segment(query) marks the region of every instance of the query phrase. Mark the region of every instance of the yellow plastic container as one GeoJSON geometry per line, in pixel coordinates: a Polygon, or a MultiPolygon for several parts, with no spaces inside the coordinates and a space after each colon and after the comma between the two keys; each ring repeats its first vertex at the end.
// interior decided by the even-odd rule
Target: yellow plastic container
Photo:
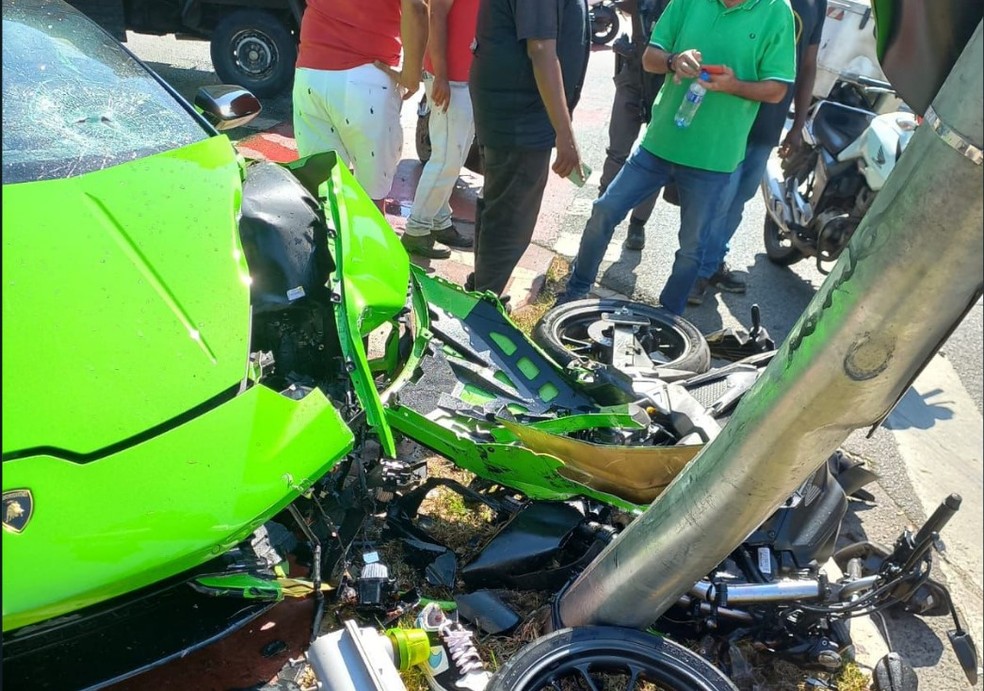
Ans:
{"type": "Polygon", "coordinates": [[[430,654],[430,642],[427,632],[422,629],[410,629],[394,628],[386,631],[386,635],[393,644],[397,664],[400,670],[406,670],[416,665],[426,662],[430,654]]]}

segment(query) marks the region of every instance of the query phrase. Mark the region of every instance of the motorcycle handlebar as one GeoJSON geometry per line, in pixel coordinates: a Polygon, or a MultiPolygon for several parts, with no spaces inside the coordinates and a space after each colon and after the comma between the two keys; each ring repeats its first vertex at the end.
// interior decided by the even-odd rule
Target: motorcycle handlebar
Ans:
{"type": "Polygon", "coordinates": [[[894,93],[894,87],[888,82],[887,82],[858,74],[845,74],[842,78],[854,82],[860,86],[886,90],[894,93]]]}
{"type": "Polygon", "coordinates": [[[959,509],[962,502],[962,498],[959,494],[953,493],[944,500],[919,530],[913,541],[914,545],[919,545],[929,540],[934,533],[940,533],[945,526],[959,509]]]}

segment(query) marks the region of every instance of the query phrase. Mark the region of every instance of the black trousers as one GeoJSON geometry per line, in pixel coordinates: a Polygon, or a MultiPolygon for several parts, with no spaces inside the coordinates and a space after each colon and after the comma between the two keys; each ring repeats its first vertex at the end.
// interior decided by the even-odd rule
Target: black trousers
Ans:
{"type": "MultiPolygon", "coordinates": [[[[651,110],[655,92],[651,97],[643,93],[642,83],[641,66],[634,63],[625,62],[614,79],[616,87],[609,126],[609,145],[606,150],[607,155],[599,183],[599,196],[603,194],[622,167],[631,152],[640,131],[645,124],[643,109],[651,110]]],[[[631,214],[631,221],[645,223],[649,220],[658,197],[656,193],[635,207],[631,214]]]]}
{"type": "Polygon", "coordinates": [[[501,295],[512,273],[531,242],[550,168],[551,150],[526,150],[483,146],[484,168],[483,196],[477,208],[475,254],[474,290],[491,292],[501,295]]]}

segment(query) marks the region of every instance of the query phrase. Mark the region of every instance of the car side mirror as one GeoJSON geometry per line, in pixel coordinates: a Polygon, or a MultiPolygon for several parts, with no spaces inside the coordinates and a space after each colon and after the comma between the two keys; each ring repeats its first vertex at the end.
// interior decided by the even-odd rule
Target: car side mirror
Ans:
{"type": "Polygon", "coordinates": [[[194,103],[195,107],[209,122],[216,130],[223,131],[242,126],[249,122],[261,112],[262,107],[258,99],[249,91],[241,87],[233,85],[213,85],[200,87],[196,95],[194,103]]]}

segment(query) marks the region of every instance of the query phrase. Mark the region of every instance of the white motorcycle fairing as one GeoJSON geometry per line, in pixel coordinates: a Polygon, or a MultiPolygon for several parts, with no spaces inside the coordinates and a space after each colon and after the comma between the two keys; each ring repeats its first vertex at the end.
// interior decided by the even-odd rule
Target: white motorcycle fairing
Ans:
{"type": "Polygon", "coordinates": [[[845,148],[837,157],[838,161],[858,160],[860,168],[870,189],[875,192],[881,190],[895,166],[899,156],[908,144],[917,125],[916,117],[911,113],[899,111],[876,116],[859,138],[845,148]]]}

